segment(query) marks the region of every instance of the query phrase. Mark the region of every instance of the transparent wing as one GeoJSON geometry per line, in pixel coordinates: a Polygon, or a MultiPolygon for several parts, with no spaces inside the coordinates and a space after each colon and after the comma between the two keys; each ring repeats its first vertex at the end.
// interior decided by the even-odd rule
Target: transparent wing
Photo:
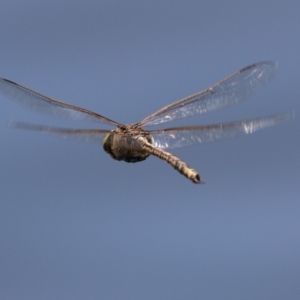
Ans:
{"type": "Polygon", "coordinates": [[[207,89],[194,94],[170,104],[155,112],[140,122],[142,126],[150,125],[154,125],[207,112],[210,111],[227,106],[233,105],[241,102],[250,96],[261,87],[265,85],[276,72],[278,65],[276,62],[268,61],[257,63],[244,68],[207,89]]]}
{"type": "Polygon", "coordinates": [[[73,129],[53,127],[38,125],[20,122],[11,122],[7,125],[10,127],[21,129],[37,131],[44,133],[48,133],[58,135],[64,138],[80,140],[89,142],[98,143],[96,144],[102,143],[104,136],[111,131],[107,130],[95,129],[73,129]]]}
{"type": "Polygon", "coordinates": [[[85,120],[96,121],[116,126],[119,125],[118,123],[98,114],[88,110],[73,105],[49,98],[50,97],[45,96],[9,80],[0,78],[0,93],[14,101],[20,104],[28,107],[32,109],[47,113],[51,115],[72,119],[79,120],[85,120]]]}
{"type": "Polygon", "coordinates": [[[203,126],[195,126],[172,128],[154,131],[149,131],[152,140],[152,144],[156,147],[166,149],[183,147],[217,141],[223,139],[232,138],[241,135],[253,133],[261,129],[272,126],[280,122],[286,121],[290,119],[292,115],[290,114],[279,114],[276,115],[241,121],[229,123],[203,126]]]}

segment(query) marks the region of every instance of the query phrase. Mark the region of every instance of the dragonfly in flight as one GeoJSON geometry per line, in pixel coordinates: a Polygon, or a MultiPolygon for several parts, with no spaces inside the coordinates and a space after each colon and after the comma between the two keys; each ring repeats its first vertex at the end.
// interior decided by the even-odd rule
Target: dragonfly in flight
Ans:
{"type": "Polygon", "coordinates": [[[159,124],[208,112],[213,110],[240,103],[248,98],[261,87],[267,84],[276,72],[278,63],[270,61],[264,61],[247,66],[208,88],[172,103],[158,110],[136,124],[122,124],[89,110],[70,104],[50,98],[11,81],[6,79],[0,79],[0,93],[15,101],[32,109],[44,112],[53,115],[71,119],[95,121],[117,127],[113,130],[97,129],[73,129],[53,127],[17,122],[12,123],[13,127],[50,133],[66,137],[76,138],[103,144],[103,148],[114,159],[133,163],[145,160],[149,155],[153,155],[165,161],[194,183],[204,183],[198,172],[174,155],[166,151],[170,149],[200,144],[251,133],[289,119],[289,114],[279,114],[234,122],[209,125],[186,126],[155,130],[146,130],[145,127],[159,124]]]}

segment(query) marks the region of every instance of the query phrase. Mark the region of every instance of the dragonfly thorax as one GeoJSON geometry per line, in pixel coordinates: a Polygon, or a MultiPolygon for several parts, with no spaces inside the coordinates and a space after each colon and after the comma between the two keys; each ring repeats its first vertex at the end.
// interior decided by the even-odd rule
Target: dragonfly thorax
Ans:
{"type": "Polygon", "coordinates": [[[106,152],[109,153],[112,158],[120,161],[121,160],[128,162],[137,162],[145,160],[149,155],[149,153],[143,149],[137,138],[142,136],[151,144],[151,139],[148,133],[144,130],[137,124],[129,125],[119,126],[114,130],[107,134],[103,140],[103,147],[106,152]]]}

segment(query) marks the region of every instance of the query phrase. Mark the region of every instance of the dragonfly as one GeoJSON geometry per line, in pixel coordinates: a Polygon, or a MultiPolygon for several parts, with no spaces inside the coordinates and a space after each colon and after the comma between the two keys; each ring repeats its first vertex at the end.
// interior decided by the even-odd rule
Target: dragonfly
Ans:
{"type": "Polygon", "coordinates": [[[172,166],[179,172],[194,183],[204,183],[198,172],[178,157],[168,152],[167,150],[181,147],[190,146],[253,133],[259,130],[289,119],[290,115],[286,113],[260,117],[252,119],[233,122],[208,125],[185,126],[154,130],[147,130],[145,127],[164,123],[201,114],[221,108],[241,103],[262,87],[266,85],[275,74],[278,68],[278,63],[271,61],[263,61],[248,66],[236,72],[208,88],[167,105],[148,116],[138,123],[130,124],[121,124],[97,113],[83,108],[47,97],[28,88],[6,79],[0,79],[0,93],[20,104],[35,110],[64,118],[89,121],[94,121],[114,126],[114,130],[100,129],[79,129],[63,128],[19,122],[10,123],[12,127],[55,134],[67,138],[83,139],[90,142],[103,143],[103,148],[113,159],[133,163],[142,161],[152,155],[163,160],[172,166]]]}

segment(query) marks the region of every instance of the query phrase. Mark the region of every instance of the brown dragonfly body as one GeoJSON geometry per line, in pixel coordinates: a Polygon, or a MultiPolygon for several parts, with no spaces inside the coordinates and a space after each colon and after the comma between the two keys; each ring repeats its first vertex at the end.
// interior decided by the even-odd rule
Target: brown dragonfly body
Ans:
{"type": "Polygon", "coordinates": [[[150,135],[138,124],[129,125],[118,126],[117,129],[107,134],[103,140],[103,147],[106,152],[110,154],[113,159],[120,160],[133,163],[143,161],[151,154],[165,161],[173,166],[177,170],[195,183],[199,183],[201,182],[199,174],[185,163],[174,155],[163,150],[164,149],[155,148],[152,144],[150,135]]]}
{"type": "Polygon", "coordinates": [[[254,64],[242,69],[214,85],[204,90],[170,104],[155,112],[138,123],[123,125],[94,112],[60,101],[52,99],[6,79],[0,79],[0,93],[15,101],[32,109],[44,112],[53,115],[71,119],[94,121],[116,126],[115,130],[95,129],[72,129],[51,127],[18,122],[12,123],[13,127],[51,133],[70,138],[83,139],[98,143],[102,141],[104,150],[114,159],[127,162],[139,162],[144,160],[150,155],[156,156],[170,164],[179,172],[195,183],[203,183],[198,172],[190,167],[179,158],[164,149],[170,149],[200,144],[251,133],[289,119],[289,114],[280,114],[235,122],[206,125],[188,126],[149,131],[143,127],[151,126],[203,113],[239,103],[250,97],[253,93],[268,82],[276,72],[278,66],[276,62],[267,61],[254,64]]]}

